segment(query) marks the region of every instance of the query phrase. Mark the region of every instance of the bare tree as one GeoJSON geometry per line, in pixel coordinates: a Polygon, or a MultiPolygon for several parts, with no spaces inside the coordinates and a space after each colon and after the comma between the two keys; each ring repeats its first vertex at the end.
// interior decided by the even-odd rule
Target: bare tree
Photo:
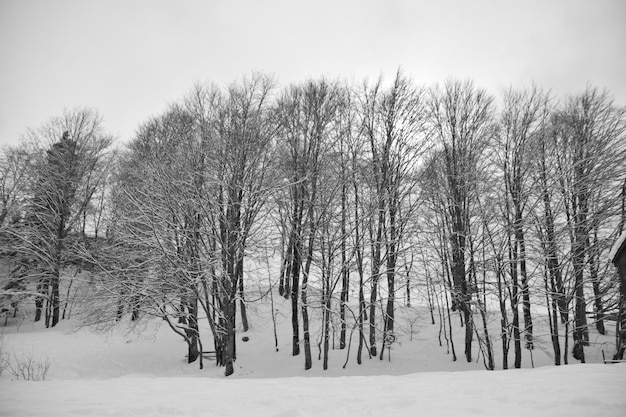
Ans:
{"type": "Polygon", "coordinates": [[[299,355],[300,349],[299,310],[301,310],[303,322],[303,335],[305,355],[305,369],[311,368],[311,360],[307,293],[309,275],[314,252],[319,219],[318,200],[318,187],[322,162],[331,145],[330,140],[330,130],[334,128],[333,121],[336,116],[339,104],[339,90],[337,85],[323,79],[318,81],[310,81],[298,86],[290,86],[277,103],[277,114],[280,132],[280,139],[288,153],[285,159],[285,168],[284,175],[289,184],[289,221],[283,238],[287,243],[283,280],[289,284],[292,307],[292,355],[299,355]],[[302,304],[299,308],[299,300],[302,304]]]}
{"type": "Polygon", "coordinates": [[[444,192],[447,198],[446,207],[447,222],[450,228],[451,266],[453,282],[453,309],[459,308],[464,316],[466,329],[465,334],[465,355],[468,362],[472,360],[471,346],[473,330],[471,304],[471,294],[466,272],[467,237],[472,200],[472,193],[476,184],[476,167],[488,141],[493,134],[492,115],[493,108],[492,99],[485,91],[478,89],[469,81],[464,82],[451,80],[445,83],[442,89],[438,88],[431,90],[430,114],[434,138],[442,149],[446,181],[444,192]]]}
{"type": "Polygon", "coordinates": [[[371,270],[370,315],[370,354],[377,355],[375,329],[376,315],[375,308],[380,277],[384,274],[387,279],[386,285],[388,294],[384,317],[383,345],[381,351],[381,358],[387,344],[394,339],[394,312],[396,288],[396,278],[403,231],[414,210],[416,201],[416,167],[421,161],[421,155],[426,145],[425,136],[425,121],[426,117],[424,91],[414,86],[408,78],[398,71],[390,87],[384,89],[381,79],[371,87],[365,86],[361,109],[363,132],[369,144],[369,150],[372,160],[372,173],[375,202],[372,208],[371,229],[371,270]]]}
{"type": "MultiPolygon", "coordinates": [[[[574,341],[573,356],[580,361],[585,362],[584,347],[588,342],[588,334],[586,312],[586,300],[584,291],[585,271],[589,265],[597,269],[596,258],[590,250],[592,233],[596,224],[601,224],[613,215],[618,215],[619,207],[620,182],[623,177],[623,165],[625,148],[623,142],[625,128],[625,109],[615,107],[609,95],[589,86],[584,92],[569,99],[562,110],[557,113],[553,121],[555,128],[553,137],[557,151],[557,162],[560,189],[563,196],[571,249],[573,278],[574,322],[573,337],[574,341]],[[598,194],[597,190],[602,188],[604,184],[615,184],[610,188],[616,191],[598,194]]],[[[595,294],[596,305],[599,299],[599,294],[595,294]]]]}
{"type": "Polygon", "coordinates": [[[215,153],[211,155],[217,163],[215,170],[217,190],[215,205],[218,228],[221,259],[221,277],[219,282],[220,288],[222,312],[225,320],[224,353],[223,361],[226,368],[225,372],[227,376],[234,372],[233,363],[235,359],[235,319],[236,305],[243,279],[243,263],[248,240],[257,216],[272,189],[268,183],[275,158],[273,146],[277,129],[271,118],[270,96],[275,82],[269,77],[259,74],[255,74],[238,84],[234,84],[229,88],[224,105],[217,117],[215,128],[216,134],[215,153]]]}

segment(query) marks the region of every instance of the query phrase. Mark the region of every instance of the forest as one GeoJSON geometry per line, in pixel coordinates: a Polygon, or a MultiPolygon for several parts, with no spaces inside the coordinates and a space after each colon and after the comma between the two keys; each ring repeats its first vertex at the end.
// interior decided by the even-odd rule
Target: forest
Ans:
{"type": "Polygon", "coordinates": [[[161,114],[140,122],[132,138],[115,138],[104,130],[104,118],[93,108],[70,109],[36,127],[27,129],[18,145],[4,147],[0,154],[0,308],[6,320],[19,314],[50,329],[70,318],[96,330],[127,326],[140,333],[146,322],[161,321],[179,337],[188,361],[202,368],[208,354],[227,376],[233,374],[239,346],[255,321],[250,312],[258,302],[269,303],[276,338],[275,302],[290,303],[291,355],[300,357],[303,369],[311,369],[317,347],[323,368],[328,369],[330,350],[352,350],[355,362],[387,358],[406,331],[398,331],[397,315],[400,307],[421,306],[429,313],[418,318],[439,326],[439,341],[456,361],[481,361],[487,370],[520,368],[523,356],[532,355],[539,337],[545,339],[555,366],[585,361],[591,334],[615,335],[605,352],[616,361],[623,360],[626,347],[626,291],[608,254],[626,226],[626,108],[614,103],[611,93],[590,85],[566,97],[556,97],[539,85],[506,88],[494,95],[468,80],[449,79],[437,85],[422,86],[400,70],[391,77],[350,82],[322,77],[283,86],[269,74],[252,73],[224,86],[198,82],[161,114]],[[537,334],[537,321],[546,322],[547,334],[537,334]],[[453,330],[464,334],[460,345],[454,345],[453,330]]]}

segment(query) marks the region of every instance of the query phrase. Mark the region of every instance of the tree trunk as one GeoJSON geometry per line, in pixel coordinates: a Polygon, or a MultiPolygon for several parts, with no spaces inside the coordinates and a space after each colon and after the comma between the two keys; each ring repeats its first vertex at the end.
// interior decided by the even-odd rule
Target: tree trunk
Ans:
{"type": "Polygon", "coordinates": [[[316,229],[313,217],[312,206],[309,210],[309,216],[310,225],[307,254],[307,258],[303,274],[303,278],[301,288],[301,306],[303,322],[303,337],[305,360],[305,370],[310,369],[312,365],[309,324],[308,306],[308,302],[307,298],[308,294],[308,279],[313,258],[314,241],[316,233],[316,229]]]}
{"type": "Polygon", "coordinates": [[[376,303],[378,288],[378,279],[373,275],[371,289],[370,300],[369,329],[370,355],[375,356],[377,355],[376,338],[376,303]]]}
{"type": "Polygon", "coordinates": [[[585,359],[584,351],[586,326],[586,304],[584,296],[584,276],[586,245],[585,244],[587,237],[583,224],[585,221],[584,215],[578,206],[574,215],[575,222],[574,227],[573,267],[574,271],[574,294],[575,298],[574,325],[573,336],[574,344],[572,354],[574,358],[584,363],[585,359]]]}
{"type": "MultiPolygon", "coordinates": [[[[291,284],[292,323],[293,338],[292,339],[292,355],[294,356],[299,355],[300,351],[299,326],[299,314],[298,299],[300,288],[300,274],[302,258],[302,242],[301,238],[302,222],[302,216],[304,201],[299,201],[295,204],[298,207],[294,224],[296,228],[293,232],[293,244],[291,268],[292,279],[291,284]]],[[[303,195],[305,191],[303,191],[298,195],[303,195]]]]}
{"type": "Polygon", "coordinates": [[[283,293],[280,295],[283,295],[285,299],[289,299],[291,295],[291,285],[293,262],[293,253],[295,245],[295,239],[293,227],[296,227],[292,224],[287,249],[287,253],[284,260],[285,264],[284,285],[283,293]]]}
{"type": "Polygon", "coordinates": [[[281,266],[279,274],[279,283],[278,290],[280,296],[284,296],[285,290],[285,277],[286,269],[288,261],[288,256],[286,252],[288,249],[289,245],[285,246],[285,233],[284,228],[281,234],[281,266]]]}
{"type": "Polygon", "coordinates": [[[311,351],[310,340],[309,321],[307,299],[308,273],[304,272],[303,279],[301,291],[301,305],[303,324],[303,338],[305,358],[305,370],[311,369],[312,364],[311,351]]]}
{"type": "Polygon", "coordinates": [[[546,307],[548,311],[551,339],[554,355],[554,362],[556,366],[560,365],[560,347],[558,327],[558,309],[555,294],[549,295],[551,287],[553,293],[555,286],[554,279],[547,269],[544,273],[544,278],[546,297],[546,307]],[[550,287],[548,284],[548,277],[550,274],[550,287]]]}
{"type": "Polygon", "coordinates": [[[593,235],[593,242],[590,248],[589,255],[589,259],[590,279],[592,283],[594,296],[595,320],[596,328],[601,335],[605,335],[606,331],[604,321],[604,308],[602,300],[602,294],[600,288],[600,284],[601,280],[598,275],[599,251],[598,246],[599,244],[597,234],[597,228],[595,228],[593,235]]]}
{"type": "Polygon", "coordinates": [[[330,282],[329,271],[322,272],[324,276],[323,301],[323,369],[328,370],[329,343],[331,300],[330,289],[330,282]]]}
{"type": "Polygon", "coordinates": [[[243,257],[239,258],[237,266],[238,284],[238,292],[240,303],[241,318],[242,322],[243,332],[247,332],[249,329],[249,324],[248,320],[246,307],[244,290],[243,269],[243,257]]]}
{"type": "MultiPolygon", "coordinates": [[[[35,313],[34,322],[37,322],[41,320],[42,312],[44,305],[44,297],[40,296],[35,296],[35,308],[36,306],[35,313]]],[[[37,294],[43,294],[43,292],[47,287],[45,284],[45,278],[39,278],[37,286],[37,294]]]]}
{"type": "Polygon", "coordinates": [[[359,341],[357,355],[357,363],[361,365],[362,353],[365,338],[364,329],[365,314],[366,310],[366,306],[364,294],[364,289],[362,265],[359,268],[359,315],[358,319],[359,335],[359,341]]]}
{"type": "MultiPolygon", "coordinates": [[[[384,336],[380,354],[380,358],[382,361],[385,347],[390,348],[390,344],[395,340],[394,329],[394,321],[395,287],[395,274],[396,258],[395,245],[392,243],[389,247],[387,259],[387,273],[388,295],[385,314],[384,329],[384,336]]],[[[392,237],[392,241],[393,242],[394,237],[392,237]]]]}
{"type": "Polygon", "coordinates": [[[472,349],[473,329],[471,313],[470,307],[468,302],[470,297],[468,293],[467,283],[465,273],[464,253],[465,247],[465,237],[460,235],[465,232],[455,231],[456,237],[453,237],[452,254],[452,276],[454,283],[453,305],[453,310],[458,307],[465,322],[465,355],[467,362],[472,362],[472,349]]]}
{"type": "Polygon", "coordinates": [[[379,214],[378,218],[376,240],[372,244],[372,279],[370,299],[369,330],[370,352],[371,356],[377,356],[376,335],[376,305],[378,289],[378,284],[380,277],[382,236],[385,219],[384,211],[384,207],[379,204],[379,214]]]}
{"type": "Polygon", "coordinates": [[[526,349],[533,349],[533,325],[531,313],[531,306],[526,263],[526,250],[524,234],[521,223],[521,214],[518,213],[516,221],[516,229],[515,236],[519,249],[519,259],[521,282],[521,289],[524,323],[524,334],[526,342],[526,349]]]}
{"type": "Polygon", "coordinates": [[[188,349],[188,363],[191,363],[198,359],[200,352],[198,348],[199,340],[198,321],[198,317],[197,295],[191,295],[186,303],[187,317],[187,328],[184,330],[187,337],[188,349]]]}
{"type": "Polygon", "coordinates": [[[500,323],[502,350],[503,370],[508,369],[508,363],[509,341],[508,337],[509,333],[508,326],[508,316],[506,310],[505,292],[503,286],[503,274],[504,274],[501,257],[497,256],[496,259],[496,270],[498,294],[498,300],[501,318],[500,323]]]}
{"type": "Polygon", "coordinates": [[[226,325],[225,333],[224,354],[223,352],[225,371],[225,376],[233,375],[234,371],[234,362],[236,354],[235,349],[236,345],[235,336],[236,338],[235,329],[235,303],[233,299],[223,300],[226,307],[225,316],[225,327],[226,325]]]}
{"type": "Polygon", "coordinates": [[[384,333],[383,344],[381,349],[380,358],[382,360],[385,347],[390,348],[390,344],[395,340],[394,330],[395,312],[395,274],[397,259],[397,226],[396,222],[397,204],[397,198],[390,199],[389,216],[389,238],[386,244],[387,250],[387,260],[386,269],[388,292],[384,328],[384,333]]]}
{"type": "Polygon", "coordinates": [[[292,342],[292,355],[294,356],[299,355],[300,351],[299,326],[298,313],[299,313],[298,302],[298,292],[300,289],[299,277],[300,269],[300,249],[299,247],[294,250],[292,273],[291,294],[292,316],[292,329],[293,333],[292,342]]]}
{"type": "Polygon", "coordinates": [[[513,318],[513,329],[514,351],[515,355],[514,366],[516,368],[521,368],[521,341],[519,313],[519,294],[518,290],[519,286],[517,271],[516,264],[517,266],[517,248],[511,241],[509,237],[510,272],[512,279],[510,302],[513,318]]]}
{"type": "Polygon", "coordinates": [[[50,300],[52,312],[51,323],[50,327],[54,327],[58,324],[60,317],[60,305],[59,286],[60,280],[61,258],[61,249],[59,248],[56,255],[57,255],[56,263],[51,277],[50,278],[50,300]]]}
{"type": "Polygon", "coordinates": [[[353,166],[352,175],[355,198],[354,212],[355,226],[355,245],[357,266],[357,270],[359,277],[359,314],[358,319],[359,341],[357,353],[357,362],[360,366],[362,362],[362,352],[365,339],[364,329],[364,325],[366,310],[366,306],[364,292],[364,276],[363,259],[360,232],[359,209],[359,194],[358,185],[355,174],[356,170],[355,164],[355,160],[353,157],[353,166]]]}
{"type": "Polygon", "coordinates": [[[341,327],[339,348],[343,350],[346,346],[346,331],[347,327],[346,320],[346,304],[348,300],[349,272],[347,263],[346,248],[347,231],[346,230],[346,217],[347,211],[346,203],[347,191],[345,181],[345,170],[342,156],[342,177],[343,185],[342,183],[341,224],[341,266],[341,282],[342,282],[340,298],[340,317],[341,327]]]}

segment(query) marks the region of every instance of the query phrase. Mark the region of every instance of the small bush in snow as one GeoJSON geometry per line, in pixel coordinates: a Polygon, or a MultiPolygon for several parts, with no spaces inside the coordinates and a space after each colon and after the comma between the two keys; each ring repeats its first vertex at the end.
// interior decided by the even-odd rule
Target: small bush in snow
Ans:
{"type": "Polygon", "coordinates": [[[32,352],[28,353],[22,353],[21,355],[13,354],[13,361],[8,361],[8,367],[15,380],[39,381],[45,380],[50,366],[50,362],[47,358],[42,360],[35,360],[32,352]]]}

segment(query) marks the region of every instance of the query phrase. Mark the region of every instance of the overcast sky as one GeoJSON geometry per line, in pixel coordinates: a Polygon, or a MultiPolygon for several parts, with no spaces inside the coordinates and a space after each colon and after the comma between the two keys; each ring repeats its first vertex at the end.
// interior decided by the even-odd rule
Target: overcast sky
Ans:
{"type": "Polygon", "coordinates": [[[282,85],[322,75],[358,80],[383,74],[391,78],[399,66],[418,83],[429,85],[449,77],[468,78],[495,94],[508,85],[523,87],[533,80],[558,96],[580,92],[589,83],[610,90],[619,104],[626,105],[626,1],[622,0],[429,0],[349,0],[270,0],[185,1],[79,0],[0,0],[0,144],[15,143],[28,127],[36,127],[67,108],[85,106],[97,109],[104,118],[104,128],[124,141],[132,136],[138,124],[166,109],[167,105],[183,96],[196,81],[212,81],[223,86],[252,71],[259,70],[274,74],[282,85]]]}

